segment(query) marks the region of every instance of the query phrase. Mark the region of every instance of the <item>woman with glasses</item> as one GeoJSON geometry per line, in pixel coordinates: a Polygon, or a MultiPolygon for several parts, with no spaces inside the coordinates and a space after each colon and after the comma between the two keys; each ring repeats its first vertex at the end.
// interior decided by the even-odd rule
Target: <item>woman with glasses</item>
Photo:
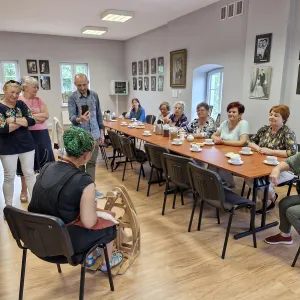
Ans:
{"type": "Polygon", "coordinates": [[[31,197],[34,184],[36,179],[33,168],[34,166],[34,158],[35,148],[34,141],[27,127],[37,124],[36,123],[31,111],[24,102],[18,99],[21,89],[20,83],[10,80],[4,84],[3,88],[4,94],[4,98],[0,105],[0,157],[4,171],[4,175],[3,192],[6,205],[12,205],[14,190],[14,181],[17,168],[18,157],[19,158],[27,187],[31,197]]]}
{"type": "MultiPolygon", "coordinates": [[[[55,160],[52,148],[51,142],[47,125],[45,122],[49,117],[48,109],[47,107],[41,98],[37,97],[37,93],[39,88],[38,82],[35,78],[28,76],[24,76],[22,79],[22,87],[23,93],[19,96],[19,100],[22,100],[31,110],[36,121],[36,125],[29,127],[32,136],[35,143],[35,148],[34,171],[39,172],[43,165],[47,163],[55,160]]],[[[27,194],[27,188],[24,176],[22,170],[21,165],[19,160],[18,162],[17,171],[17,175],[21,176],[22,187],[20,197],[21,202],[24,202],[28,201],[27,194]]]]}

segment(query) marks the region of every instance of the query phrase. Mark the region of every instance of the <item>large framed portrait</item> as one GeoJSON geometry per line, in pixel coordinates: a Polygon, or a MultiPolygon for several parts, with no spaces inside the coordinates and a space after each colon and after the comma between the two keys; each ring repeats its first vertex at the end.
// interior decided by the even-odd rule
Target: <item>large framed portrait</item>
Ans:
{"type": "Polygon", "coordinates": [[[137,76],[137,62],[132,62],[132,76],[137,76]]]}
{"type": "Polygon", "coordinates": [[[185,49],[181,49],[183,50],[179,50],[170,52],[170,86],[173,87],[180,87],[185,88],[186,86],[186,79],[187,59],[187,50],[185,49]]]}
{"type": "Polygon", "coordinates": [[[36,74],[38,73],[37,66],[37,60],[29,60],[29,59],[25,62],[27,62],[27,70],[28,74],[36,74]]]}
{"type": "Polygon", "coordinates": [[[249,98],[254,99],[268,100],[270,95],[271,78],[272,68],[270,67],[253,67],[252,70],[250,88],[250,94],[249,98]]]}
{"type": "Polygon", "coordinates": [[[149,60],[144,60],[144,75],[149,75],[149,60]]]}
{"type": "Polygon", "coordinates": [[[39,66],[40,74],[50,74],[50,72],[49,61],[47,60],[39,60],[39,66]]]}
{"type": "Polygon", "coordinates": [[[272,41],[272,33],[268,33],[270,34],[257,35],[256,38],[255,46],[254,63],[263,63],[270,62],[271,47],[272,41]]]}

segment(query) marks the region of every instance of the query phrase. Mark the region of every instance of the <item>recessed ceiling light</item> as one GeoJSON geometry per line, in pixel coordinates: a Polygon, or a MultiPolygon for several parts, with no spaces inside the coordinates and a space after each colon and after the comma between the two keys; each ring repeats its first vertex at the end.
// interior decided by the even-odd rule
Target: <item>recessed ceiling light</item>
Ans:
{"type": "Polygon", "coordinates": [[[108,21],[121,22],[125,22],[134,17],[134,13],[125,11],[115,10],[110,9],[101,14],[101,20],[108,21]]]}
{"type": "Polygon", "coordinates": [[[101,35],[108,31],[109,30],[105,27],[97,27],[87,26],[85,27],[81,30],[82,34],[93,35],[101,35]]]}

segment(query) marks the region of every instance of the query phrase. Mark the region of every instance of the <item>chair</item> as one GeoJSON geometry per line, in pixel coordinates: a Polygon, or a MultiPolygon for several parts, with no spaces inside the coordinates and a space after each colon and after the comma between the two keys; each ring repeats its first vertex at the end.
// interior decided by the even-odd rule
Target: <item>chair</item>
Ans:
{"type": "Polygon", "coordinates": [[[177,192],[180,192],[182,205],[184,205],[183,192],[191,189],[188,177],[187,171],[187,167],[188,163],[193,162],[193,160],[189,158],[184,157],[171,154],[166,154],[166,152],[163,156],[163,163],[164,161],[163,167],[166,178],[166,188],[164,194],[164,199],[162,211],[162,215],[164,216],[167,197],[167,195],[174,193],[173,203],[172,208],[175,209],[175,204],[176,200],[177,192]],[[175,189],[170,189],[170,185],[171,183],[175,185],[175,189]]]}
{"type": "Polygon", "coordinates": [[[299,247],[295,257],[291,266],[294,267],[295,267],[295,265],[297,261],[300,254],[300,247],[299,247]]]}
{"type": "Polygon", "coordinates": [[[188,163],[188,175],[193,192],[195,195],[194,199],[195,199],[190,221],[189,232],[190,232],[192,221],[198,198],[199,197],[201,202],[198,226],[198,232],[200,229],[202,218],[204,203],[208,204],[213,207],[226,212],[230,213],[222,254],[222,259],[225,259],[226,250],[233,217],[236,210],[242,208],[246,208],[250,209],[251,217],[250,225],[252,230],[254,247],[257,248],[256,239],[255,219],[256,205],[255,203],[232,192],[223,188],[220,176],[214,172],[195,165],[196,164],[188,163]]]}
{"type": "Polygon", "coordinates": [[[121,143],[120,145],[119,135],[117,132],[110,130],[108,130],[107,133],[108,136],[113,149],[113,153],[111,165],[111,171],[113,172],[118,166],[122,161],[116,163],[116,167],[114,169],[114,164],[116,157],[117,157],[121,158],[122,156],[121,143]]]}
{"type": "Polygon", "coordinates": [[[145,175],[143,165],[147,160],[146,153],[140,149],[136,149],[134,143],[131,138],[123,136],[119,136],[120,143],[122,148],[122,152],[126,158],[124,167],[123,172],[122,181],[124,181],[127,162],[137,162],[141,165],[140,166],[138,181],[136,190],[138,191],[140,182],[141,173],[143,173],[143,177],[145,177],[145,175]]]}
{"type": "Polygon", "coordinates": [[[146,123],[153,125],[156,119],[156,116],[152,115],[147,115],[146,118],[146,123]]]}
{"type": "Polygon", "coordinates": [[[163,166],[163,162],[162,155],[165,153],[170,153],[170,151],[166,148],[147,143],[144,146],[148,161],[151,168],[150,177],[148,183],[147,198],[149,195],[151,184],[158,183],[160,184],[163,180],[162,181],[163,166]],[[152,181],[152,177],[154,168],[157,172],[157,177],[158,181],[152,181]]]}
{"type": "Polygon", "coordinates": [[[124,117],[125,119],[125,117],[127,113],[128,112],[123,112],[122,115],[124,117]]]}
{"type": "Polygon", "coordinates": [[[108,144],[105,140],[103,143],[99,143],[99,147],[101,154],[103,160],[104,160],[107,170],[108,170],[108,158],[106,152],[106,148],[110,147],[109,146],[109,142],[108,144]]]}
{"type": "Polygon", "coordinates": [[[11,232],[19,248],[23,250],[21,273],[19,292],[19,300],[23,300],[23,295],[25,274],[27,253],[28,249],[39,258],[50,263],[55,263],[57,266],[58,272],[61,273],[61,269],[60,264],[69,264],[73,266],[81,265],[80,289],[79,296],[80,300],[84,300],[84,292],[86,265],[86,257],[99,246],[104,249],[106,263],[111,291],[114,291],[114,287],[110,268],[108,254],[106,244],[102,244],[96,245],[90,249],[87,253],[75,254],[73,248],[67,228],[62,220],[56,217],[46,215],[31,213],[18,209],[9,205],[4,208],[4,214],[9,226],[11,232]]]}

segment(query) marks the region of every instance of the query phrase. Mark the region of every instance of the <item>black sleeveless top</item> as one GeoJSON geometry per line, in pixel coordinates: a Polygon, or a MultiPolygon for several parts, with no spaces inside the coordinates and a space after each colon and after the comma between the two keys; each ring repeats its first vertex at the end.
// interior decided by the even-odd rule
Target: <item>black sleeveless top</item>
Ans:
{"type": "Polygon", "coordinates": [[[75,220],[80,212],[80,202],[84,188],[94,182],[89,174],[82,172],[74,166],[68,163],[58,161],[56,162],[52,162],[45,165],[38,176],[33,190],[32,199],[28,207],[28,211],[36,213],[45,214],[57,217],[63,220],[65,224],[67,224],[75,220]]]}

